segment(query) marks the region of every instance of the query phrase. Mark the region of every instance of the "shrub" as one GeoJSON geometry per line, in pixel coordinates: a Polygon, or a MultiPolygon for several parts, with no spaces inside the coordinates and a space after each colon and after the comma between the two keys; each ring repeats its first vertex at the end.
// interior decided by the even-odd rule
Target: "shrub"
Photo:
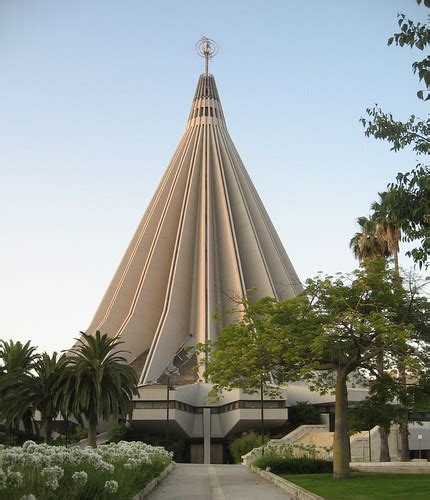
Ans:
{"type": "Polygon", "coordinates": [[[127,431],[127,436],[123,439],[126,441],[141,441],[154,446],[161,446],[173,453],[173,459],[177,462],[182,462],[186,461],[186,444],[184,440],[180,438],[176,439],[172,437],[166,446],[166,436],[157,434],[149,434],[143,430],[130,426],[127,431]]]}
{"type": "MultiPolygon", "coordinates": [[[[261,434],[258,434],[254,431],[250,431],[248,432],[244,432],[240,437],[233,440],[229,446],[230,451],[235,463],[241,463],[241,457],[251,451],[252,449],[260,447],[262,443],[261,434]]],[[[268,442],[269,438],[268,436],[264,436],[264,443],[268,442]]]]}
{"type": "Polygon", "coordinates": [[[84,426],[80,425],[78,425],[75,429],[72,435],[73,435],[74,438],[78,441],[88,438],[88,428],[84,426]]]}
{"type": "Polygon", "coordinates": [[[330,454],[330,449],[318,447],[312,444],[303,444],[299,443],[295,444],[282,442],[272,442],[268,444],[265,454],[257,459],[253,464],[262,469],[270,468],[271,471],[277,474],[282,473],[303,474],[332,472],[332,461],[324,459],[330,454]]]}
{"type": "Polygon", "coordinates": [[[292,406],[288,408],[288,419],[290,423],[296,426],[303,425],[311,425],[320,423],[320,414],[318,410],[312,405],[307,401],[301,401],[292,406]]]}
{"type": "Polygon", "coordinates": [[[276,474],[284,473],[297,474],[327,473],[331,473],[333,470],[333,465],[332,461],[302,456],[303,457],[293,457],[285,458],[278,455],[274,451],[270,451],[258,458],[254,464],[257,467],[264,470],[270,467],[270,471],[276,474]]]}
{"type": "Polygon", "coordinates": [[[108,438],[109,442],[118,443],[118,442],[126,439],[128,433],[128,429],[126,425],[122,423],[115,425],[108,429],[108,438]]]}

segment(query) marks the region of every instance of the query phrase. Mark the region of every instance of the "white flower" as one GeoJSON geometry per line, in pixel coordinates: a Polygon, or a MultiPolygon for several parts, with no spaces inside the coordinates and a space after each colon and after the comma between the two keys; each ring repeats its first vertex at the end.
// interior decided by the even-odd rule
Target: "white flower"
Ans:
{"type": "Polygon", "coordinates": [[[55,491],[58,489],[59,485],[59,481],[56,479],[52,479],[47,481],[46,482],[46,486],[54,491],[55,491]]]}
{"type": "Polygon", "coordinates": [[[101,471],[110,474],[114,473],[115,469],[115,468],[113,465],[103,461],[101,461],[95,466],[101,471]]]}
{"type": "Polygon", "coordinates": [[[35,496],[32,494],[27,494],[29,495],[24,495],[19,499],[22,500],[37,500],[35,496]]]}
{"type": "MultiPolygon", "coordinates": [[[[82,449],[77,446],[50,446],[46,444],[38,444],[32,441],[28,441],[21,447],[6,448],[0,447],[0,499],[5,488],[15,488],[21,486],[28,472],[35,471],[51,491],[57,491],[64,476],[64,468],[72,469],[72,480],[76,486],[83,486],[88,480],[88,474],[81,468],[97,469],[106,474],[112,474],[115,470],[115,465],[120,471],[122,467],[130,470],[134,469],[133,474],[140,474],[139,470],[144,468],[156,461],[162,460],[168,463],[171,459],[173,454],[160,447],[156,447],[140,442],[124,442],[102,445],[95,449],[89,447],[82,449]],[[23,473],[17,472],[18,467],[23,473]]],[[[106,493],[112,494],[118,490],[118,484],[114,481],[106,481],[106,493]]],[[[34,500],[33,496],[27,495],[21,500],[34,500]]]]}
{"type": "Polygon", "coordinates": [[[4,489],[7,487],[6,482],[7,476],[5,472],[0,468],[0,490],[4,489]]]}
{"type": "Polygon", "coordinates": [[[108,493],[112,494],[116,492],[118,488],[118,484],[117,482],[113,480],[110,480],[105,482],[104,488],[108,493]]]}
{"type": "Polygon", "coordinates": [[[30,451],[33,449],[38,448],[38,446],[34,441],[30,440],[28,440],[22,445],[22,449],[26,451],[30,451]]]}
{"type": "Polygon", "coordinates": [[[64,470],[60,467],[55,465],[53,466],[42,469],[41,474],[46,480],[46,486],[54,491],[57,490],[59,486],[59,482],[64,474],[64,470]]]}
{"type": "Polygon", "coordinates": [[[86,472],[84,471],[77,471],[72,474],[72,479],[73,481],[81,486],[85,485],[88,479],[88,476],[86,472]]]}
{"type": "Polygon", "coordinates": [[[23,483],[23,476],[20,472],[16,472],[12,471],[9,469],[7,473],[6,482],[7,486],[13,488],[17,487],[16,488],[20,487],[23,483]]]}
{"type": "Polygon", "coordinates": [[[46,478],[48,480],[54,479],[58,481],[64,476],[64,470],[60,467],[55,465],[53,466],[44,468],[41,472],[42,477],[46,478]]]}

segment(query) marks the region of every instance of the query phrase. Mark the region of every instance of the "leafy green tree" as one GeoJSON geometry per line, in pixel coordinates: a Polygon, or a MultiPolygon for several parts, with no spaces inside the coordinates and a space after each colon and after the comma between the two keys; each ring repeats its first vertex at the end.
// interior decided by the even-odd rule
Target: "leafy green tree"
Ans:
{"type": "Polygon", "coordinates": [[[257,433],[253,430],[246,432],[242,433],[241,436],[236,438],[230,443],[229,448],[235,462],[235,463],[240,464],[242,461],[242,456],[250,452],[251,450],[260,446],[262,442],[266,443],[270,440],[268,436],[263,437],[257,433]]]}
{"type": "Polygon", "coordinates": [[[215,391],[237,387],[243,388],[247,392],[256,392],[261,378],[269,379],[271,373],[280,375],[279,380],[306,379],[320,391],[335,390],[334,478],[345,478],[349,476],[349,443],[347,419],[347,382],[349,377],[358,370],[368,370],[375,365],[375,360],[384,352],[387,369],[395,354],[412,352],[414,347],[410,342],[415,328],[413,324],[393,320],[399,290],[397,277],[383,259],[365,264],[351,275],[331,277],[319,277],[307,281],[306,289],[300,296],[281,302],[268,298],[261,300],[242,311],[242,317],[225,328],[216,342],[210,348],[211,357],[207,366],[206,374],[215,385],[215,391]]]}
{"type": "Polygon", "coordinates": [[[232,298],[237,307],[230,312],[239,319],[230,323],[222,331],[216,342],[198,345],[197,351],[204,354],[200,362],[205,365],[204,377],[214,385],[210,394],[216,398],[224,389],[228,391],[234,388],[238,388],[249,394],[260,393],[261,405],[261,427],[260,436],[264,436],[264,395],[273,398],[279,394],[279,384],[288,377],[283,360],[283,347],[271,326],[270,316],[274,301],[270,298],[262,299],[254,304],[247,298],[232,298]]]}
{"type": "Polygon", "coordinates": [[[138,394],[136,373],[123,356],[118,348],[121,342],[97,331],[94,336],[82,333],[82,338],[78,340],[76,347],[70,350],[67,359],[67,369],[63,376],[64,384],[63,412],[67,410],[76,414],[83,414],[88,422],[88,438],[91,446],[96,447],[97,426],[100,418],[106,420],[114,414],[128,412],[133,395],[138,394]]]}
{"type": "Polygon", "coordinates": [[[334,478],[345,478],[349,476],[349,444],[347,418],[347,383],[349,376],[360,369],[365,369],[374,364],[379,355],[383,352],[389,361],[389,354],[407,350],[413,326],[392,321],[393,310],[392,299],[397,290],[393,286],[395,278],[383,261],[377,261],[371,265],[364,266],[351,276],[321,277],[308,281],[304,294],[294,299],[274,305],[273,317],[274,327],[281,330],[285,349],[284,358],[287,366],[295,366],[297,373],[308,380],[320,391],[330,390],[334,384],[335,397],[334,478]]]}
{"type": "MultiPolygon", "coordinates": [[[[383,426],[387,433],[388,433],[393,422],[399,424],[399,430],[401,430],[403,424],[407,430],[407,425],[410,420],[409,415],[423,411],[427,411],[430,406],[430,395],[428,378],[417,379],[409,380],[406,385],[401,378],[393,376],[393,374],[384,373],[383,377],[376,379],[371,385],[368,398],[363,401],[356,407],[351,410],[349,414],[350,433],[366,430],[376,425],[383,426]]],[[[401,461],[409,461],[409,446],[403,446],[401,442],[401,461]]],[[[403,438],[402,433],[399,438],[403,438]]],[[[418,421],[420,419],[412,419],[418,421]]]]}
{"type": "MultiPolygon", "coordinates": [[[[399,272],[398,256],[400,233],[399,224],[390,220],[386,219],[385,214],[378,207],[376,201],[372,206],[374,213],[371,218],[360,217],[357,221],[362,229],[351,240],[350,247],[353,251],[355,257],[360,261],[373,261],[391,256],[394,256],[394,268],[397,276],[399,272]]],[[[388,438],[388,434],[390,429],[381,424],[379,428],[380,444],[380,462],[390,461],[390,456],[388,438]]],[[[379,375],[383,375],[383,363],[384,355],[382,350],[378,357],[379,375]]],[[[385,199],[384,195],[380,194],[381,200],[385,199]]]]}
{"type": "MultiPolygon", "coordinates": [[[[270,314],[273,304],[273,300],[269,298],[263,299],[255,303],[245,298],[239,298],[237,302],[235,313],[241,316],[239,320],[232,322],[224,328],[216,342],[198,346],[210,356],[210,360],[207,364],[204,376],[209,379],[213,385],[213,395],[218,395],[225,389],[239,388],[249,394],[259,393],[261,382],[265,384],[273,381],[273,374],[276,374],[278,381],[283,380],[285,371],[282,359],[282,347],[271,329],[270,314]]],[[[276,384],[265,388],[265,392],[277,394],[276,384]]]]}
{"type": "Polygon", "coordinates": [[[288,419],[290,423],[297,426],[302,425],[308,425],[319,424],[321,421],[320,411],[307,401],[299,401],[294,405],[288,408],[288,419]]]}
{"type": "Polygon", "coordinates": [[[393,391],[389,389],[392,385],[393,379],[390,374],[384,372],[381,377],[371,382],[368,397],[359,403],[349,411],[348,419],[350,432],[352,434],[365,430],[369,430],[377,425],[384,428],[387,436],[390,432],[391,425],[398,420],[399,410],[394,397],[393,391]]]}
{"type": "Polygon", "coordinates": [[[399,300],[396,306],[393,321],[404,322],[414,324],[413,340],[416,345],[423,345],[423,354],[419,360],[413,358],[410,353],[398,353],[393,359],[393,363],[398,375],[392,381],[391,387],[386,380],[387,390],[391,390],[393,398],[397,400],[398,410],[397,421],[399,425],[401,460],[406,461],[410,460],[408,421],[408,413],[413,407],[416,395],[420,392],[422,386],[415,381],[426,379],[425,373],[428,368],[428,355],[430,343],[429,301],[425,293],[427,282],[418,278],[412,273],[401,277],[396,286],[400,289],[399,300]]]}
{"type": "MultiPolygon", "coordinates": [[[[430,251],[430,173],[428,165],[418,163],[416,167],[409,172],[398,174],[395,182],[388,184],[386,193],[381,193],[382,203],[378,203],[377,212],[387,221],[393,221],[402,232],[402,240],[410,242],[417,242],[416,247],[406,253],[421,267],[428,267],[428,258],[430,251]]],[[[430,151],[430,119],[421,119],[412,114],[405,122],[395,119],[391,113],[384,111],[377,105],[366,110],[367,117],[360,120],[364,127],[366,136],[386,141],[392,145],[392,150],[396,152],[410,146],[417,155],[428,155],[430,151]]],[[[398,23],[400,31],[388,39],[388,45],[394,44],[401,47],[406,46],[423,51],[427,48],[430,42],[430,29],[428,24],[416,23],[406,18],[404,14],[398,14],[398,23]]],[[[426,87],[417,92],[418,98],[425,101],[430,99],[430,56],[427,55],[424,59],[414,62],[412,66],[413,72],[418,75],[419,81],[426,87]]]]}
{"type": "MultiPolygon", "coordinates": [[[[387,361],[382,353],[368,368],[369,374],[373,379],[366,407],[375,418],[379,416],[380,420],[375,422],[380,426],[381,433],[388,433],[391,425],[386,425],[387,421],[399,424],[401,459],[405,461],[409,460],[408,429],[408,414],[412,407],[411,389],[415,394],[421,386],[414,381],[423,379],[426,370],[428,346],[430,338],[429,331],[429,303],[425,293],[425,283],[412,273],[402,276],[394,269],[393,276],[393,294],[381,294],[377,287],[373,289],[377,291],[369,297],[369,306],[376,304],[380,309],[389,305],[392,316],[392,321],[396,323],[414,325],[411,334],[411,340],[416,347],[421,346],[420,349],[409,349],[390,353],[387,361]]],[[[381,439],[381,461],[389,460],[388,443],[381,439]]]]}

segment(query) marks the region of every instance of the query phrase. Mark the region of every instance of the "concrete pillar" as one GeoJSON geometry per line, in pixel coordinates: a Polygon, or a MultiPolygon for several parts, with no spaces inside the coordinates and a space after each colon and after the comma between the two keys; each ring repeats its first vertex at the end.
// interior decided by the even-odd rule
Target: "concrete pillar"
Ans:
{"type": "Polygon", "coordinates": [[[203,408],[203,427],[204,449],[204,464],[210,464],[211,462],[211,408],[203,408]]]}

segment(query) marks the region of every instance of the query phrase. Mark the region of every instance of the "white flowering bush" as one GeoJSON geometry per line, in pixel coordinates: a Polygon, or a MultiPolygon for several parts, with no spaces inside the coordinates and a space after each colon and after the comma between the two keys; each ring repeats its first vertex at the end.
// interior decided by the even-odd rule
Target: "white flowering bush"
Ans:
{"type": "Polygon", "coordinates": [[[116,493],[116,492],[118,489],[118,483],[114,480],[109,480],[105,482],[104,489],[110,494],[116,493]]]}
{"type": "Polygon", "coordinates": [[[77,446],[68,447],[37,444],[28,440],[22,447],[0,448],[0,496],[1,500],[30,499],[55,499],[63,497],[69,499],[124,499],[131,498],[145,487],[150,480],[159,475],[172,460],[172,454],[161,447],[155,447],[139,442],[123,442],[101,445],[96,449],[88,447],[83,449],[77,446]]]}
{"type": "Polygon", "coordinates": [[[270,441],[265,448],[267,451],[276,455],[280,458],[290,458],[294,457],[299,458],[325,459],[327,460],[332,458],[332,448],[317,446],[313,444],[297,443],[292,443],[280,441],[270,441]]]}
{"type": "Polygon", "coordinates": [[[84,471],[77,471],[72,474],[72,479],[73,481],[81,486],[85,485],[88,479],[88,474],[84,471]]]}

